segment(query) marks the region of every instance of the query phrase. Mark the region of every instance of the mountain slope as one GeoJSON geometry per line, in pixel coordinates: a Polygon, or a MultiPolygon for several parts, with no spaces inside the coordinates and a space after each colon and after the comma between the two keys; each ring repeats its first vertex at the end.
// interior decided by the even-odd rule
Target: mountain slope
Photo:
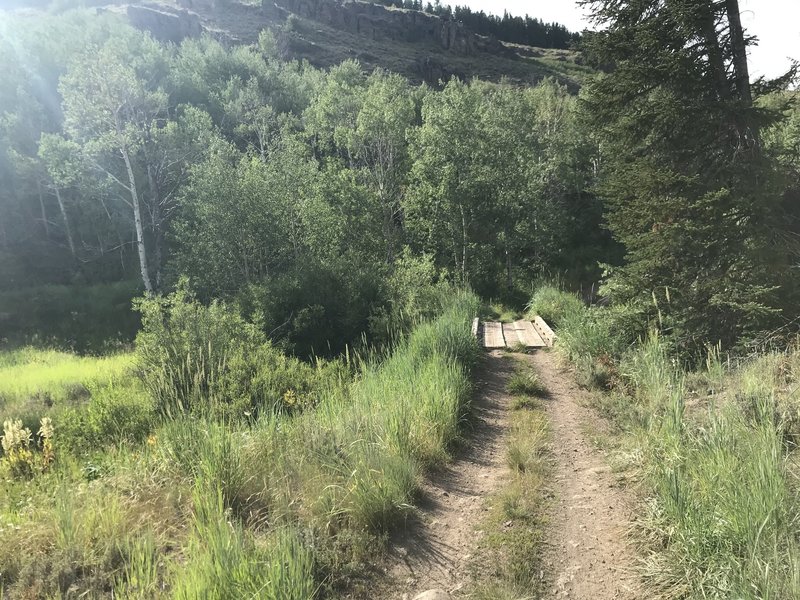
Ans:
{"type": "Polygon", "coordinates": [[[592,71],[580,64],[580,55],[573,51],[541,49],[507,43],[476,34],[458,22],[419,11],[393,8],[368,2],[332,0],[265,0],[261,6],[233,1],[207,0],[178,0],[178,4],[170,2],[133,4],[126,7],[131,22],[138,27],[149,30],[157,37],[176,41],[204,30],[231,43],[253,43],[264,28],[273,30],[286,57],[307,60],[317,67],[328,67],[349,58],[359,60],[367,69],[382,67],[405,75],[414,81],[434,84],[454,76],[466,79],[476,77],[494,82],[504,77],[521,84],[532,84],[552,75],[575,88],[592,71]]]}

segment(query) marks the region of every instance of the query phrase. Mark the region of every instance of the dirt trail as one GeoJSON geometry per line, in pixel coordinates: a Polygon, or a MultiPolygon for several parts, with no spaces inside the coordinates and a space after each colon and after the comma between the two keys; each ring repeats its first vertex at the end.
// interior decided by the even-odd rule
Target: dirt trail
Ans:
{"type": "MultiPolygon", "coordinates": [[[[559,367],[554,357],[545,351],[519,357],[536,370],[549,393],[546,405],[553,433],[554,476],[551,489],[555,497],[549,519],[543,569],[549,585],[543,598],[570,598],[580,600],[631,600],[641,597],[635,592],[634,556],[624,542],[630,522],[624,495],[601,455],[585,438],[584,425],[597,421],[597,416],[578,402],[585,393],[572,383],[573,375],[559,367]]],[[[480,529],[487,515],[487,499],[505,486],[509,474],[506,460],[508,421],[511,399],[504,389],[518,361],[498,350],[486,355],[476,377],[473,425],[467,433],[463,449],[447,467],[433,475],[424,487],[418,512],[391,542],[391,564],[386,581],[370,593],[370,597],[379,600],[410,600],[425,590],[439,589],[458,597],[470,582],[470,570],[481,561],[475,554],[484,532],[480,529]]]]}
{"type": "Polygon", "coordinates": [[[510,399],[505,390],[506,383],[514,371],[515,361],[498,350],[486,355],[477,373],[475,384],[476,396],[473,401],[474,417],[466,433],[463,449],[450,464],[433,475],[424,486],[418,514],[408,522],[406,529],[392,543],[393,566],[389,572],[389,581],[384,589],[375,591],[371,597],[398,600],[410,598],[429,589],[439,589],[455,595],[469,582],[469,567],[482,532],[476,530],[486,515],[486,498],[501,488],[507,475],[506,456],[506,437],[510,399]]]}
{"type": "Polygon", "coordinates": [[[585,429],[587,425],[597,424],[600,417],[580,403],[585,393],[573,383],[574,375],[561,367],[551,353],[538,352],[528,358],[550,394],[546,404],[553,435],[552,449],[555,460],[553,487],[555,498],[547,539],[548,547],[545,552],[544,567],[551,575],[550,589],[547,598],[571,598],[579,600],[631,600],[643,597],[637,589],[637,578],[634,572],[635,554],[626,542],[631,523],[628,495],[619,487],[604,458],[586,438],[585,429]]]}

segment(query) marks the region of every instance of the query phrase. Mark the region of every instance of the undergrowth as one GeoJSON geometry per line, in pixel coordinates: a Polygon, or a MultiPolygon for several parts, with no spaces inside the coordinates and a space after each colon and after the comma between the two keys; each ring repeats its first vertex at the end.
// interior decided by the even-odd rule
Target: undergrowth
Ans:
{"type": "MultiPolygon", "coordinates": [[[[77,404],[59,395],[69,377],[40,378],[37,388],[70,406],[53,413],[53,455],[48,467],[19,478],[6,469],[0,477],[0,587],[7,598],[111,595],[126,598],[239,598],[306,599],[333,593],[375,565],[388,534],[413,508],[423,473],[447,460],[470,407],[469,373],[479,353],[469,327],[479,305],[473,294],[457,293],[437,317],[423,322],[386,352],[314,366],[283,358],[262,339],[250,335],[222,304],[203,308],[189,298],[156,307],[145,319],[144,350],[137,350],[138,379],[130,368],[131,357],[87,358],[27,351],[2,356],[2,369],[60,369],[63,362],[78,368],[63,372],[99,374],[97,381],[79,377],[90,393],[77,404]]],[[[33,435],[42,425],[37,421],[28,450],[39,466],[50,443],[33,435]]],[[[12,383],[18,391],[11,406],[23,406],[31,393],[20,382],[12,383]]]]}
{"type": "Polygon", "coordinates": [[[568,308],[559,315],[557,350],[575,365],[579,383],[603,390],[598,404],[613,421],[622,437],[620,453],[629,456],[628,467],[636,470],[644,485],[646,509],[638,524],[649,551],[642,573],[655,598],[800,598],[800,512],[797,439],[800,434],[800,404],[793,393],[800,377],[800,351],[793,349],[735,360],[724,360],[718,346],[709,345],[706,359],[695,368],[687,367],[665,337],[624,326],[634,307],[587,308],[570,300],[555,300],[568,294],[551,288],[534,296],[568,308]]]}

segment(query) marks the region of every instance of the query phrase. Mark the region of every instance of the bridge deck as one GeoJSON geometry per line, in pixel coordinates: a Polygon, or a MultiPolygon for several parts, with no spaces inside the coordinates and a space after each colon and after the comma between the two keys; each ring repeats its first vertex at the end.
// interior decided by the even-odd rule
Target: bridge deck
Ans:
{"type": "Polygon", "coordinates": [[[537,317],[535,322],[521,320],[511,323],[505,323],[489,321],[483,321],[479,323],[473,323],[473,333],[479,340],[482,346],[487,349],[510,348],[522,346],[528,348],[539,348],[551,346],[555,337],[544,321],[537,317]]]}

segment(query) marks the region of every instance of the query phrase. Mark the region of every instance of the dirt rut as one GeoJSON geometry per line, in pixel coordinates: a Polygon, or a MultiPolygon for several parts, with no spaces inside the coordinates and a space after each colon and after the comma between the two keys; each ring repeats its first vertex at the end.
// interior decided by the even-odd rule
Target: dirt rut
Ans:
{"type": "MultiPolygon", "coordinates": [[[[603,457],[586,438],[585,425],[598,422],[597,414],[582,405],[585,393],[572,383],[574,376],[560,367],[554,356],[546,351],[515,357],[534,368],[549,392],[545,403],[552,430],[553,479],[550,486],[554,499],[550,510],[546,544],[543,553],[544,598],[570,598],[580,600],[632,600],[638,597],[633,570],[634,554],[625,542],[630,524],[626,495],[618,486],[603,457]]],[[[484,532],[482,527],[487,515],[487,498],[503,489],[510,477],[506,461],[508,418],[512,399],[504,390],[518,363],[515,358],[497,350],[486,354],[475,380],[474,418],[466,433],[463,448],[449,465],[433,474],[424,485],[419,510],[392,539],[390,565],[386,579],[370,591],[369,598],[379,600],[409,600],[425,590],[440,589],[457,598],[469,589],[471,570],[481,563],[481,557],[476,555],[484,532]]]]}
{"type": "Polygon", "coordinates": [[[477,372],[473,405],[473,417],[467,429],[463,446],[451,463],[430,476],[423,488],[419,510],[392,542],[392,561],[388,581],[373,593],[372,597],[399,600],[436,588],[455,595],[469,583],[469,568],[482,533],[478,528],[486,514],[486,498],[501,488],[507,476],[506,455],[506,437],[508,426],[508,412],[511,399],[504,389],[514,370],[516,362],[501,351],[492,351],[485,356],[477,372]]]}
{"type": "Polygon", "coordinates": [[[571,598],[579,600],[631,600],[642,597],[634,569],[636,556],[627,541],[631,523],[631,503],[627,493],[620,488],[603,455],[587,440],[585,430],[603,423],[596,413],[585,406],[585,392],[574,385],[574,375],[559,365],[555,357],[546,351],[527,357],[549,393],[546,406],[552,432],[554,463],[552,488],[555,498],[550,517],[543,567],[550,575],[549,590],[545,598],[571,598]]]}

